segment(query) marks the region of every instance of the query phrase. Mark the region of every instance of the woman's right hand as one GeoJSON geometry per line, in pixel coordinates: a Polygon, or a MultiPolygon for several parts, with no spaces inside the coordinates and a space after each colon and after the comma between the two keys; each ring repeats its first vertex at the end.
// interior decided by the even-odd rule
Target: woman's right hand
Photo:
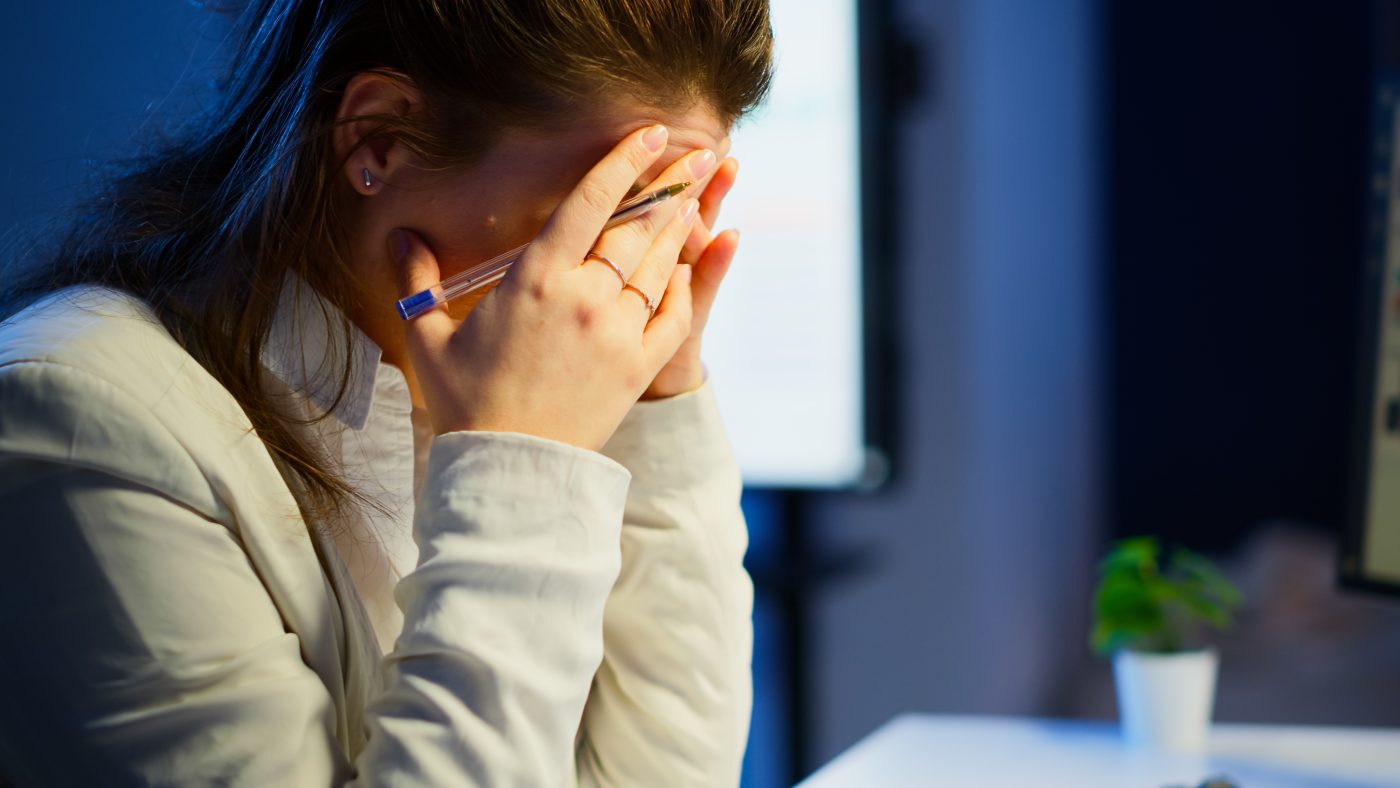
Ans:
{"type": "MultiPolygon", "coordinates": [[[[557,440],[587,449],[601,449],[631,407],[691,332],[690,267],[676,262],[695,218],[697,203],[692,199],[666,201],[648,214],[598,234],[627,192],[667,145],[665,127],[653,126],[633,132],[604,157],[564,199],[526,253],[502,281],[459,325],[441,306],[406,323],[409,357],[436,433],[466,430],[516,432],[557,440]],[[661,302],[653,318],[641,296],[627,289],[608,265],[584,257],[594,251],[616,263],[629,283],[661,302]]],[[[405,295],[422,291],[442,280],[438,263],[422,239],[410,230],[396,230],[389,239],[405,295]]],[[[658,185],[701,180],[714,166],[714,154],[698,150],[678,159],[652,183],[658,185]]]]}

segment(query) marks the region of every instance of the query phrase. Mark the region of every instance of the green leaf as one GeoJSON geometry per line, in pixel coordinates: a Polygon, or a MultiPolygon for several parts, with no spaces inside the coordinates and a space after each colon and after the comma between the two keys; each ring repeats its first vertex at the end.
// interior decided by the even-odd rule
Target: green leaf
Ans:
{"type": "Polygon", "coordinates": [[[1206,597],[1189,594],[1185,594],[1180,597],[1181,604],[1197,618],[1218,628],[1223,629],[1229,625],[1229,614],[1223,607],[1206,597]]]}
{"type": "Polygon", "coordinates": [[[1124,646],[1169,651],[1181,648],[1197,622],[1223,630],[1231,625],[1231,610],[1241,605],[1241,595],[1232,582],[1205,557],[1182,548],[1173,549],[1165,573],[1158,566],[1162,548],[1156,538],[1144,536],[1119,541],[1099,564],[1099,582],[1094,599],[1095,622],[1090,634],[1090,643],[1097,652],[1105,653],[1124,646]]]}
{"type": "Polygon", "coordinates": [[[1105,573],[1117,570],[1130,569],[1142,572],[1155,573],[1160,549],[1160,545],[1155,537],[1136,537],[1117,542],[1100,564],[1100,571],[1105,573]]]}
{"type": "Polygon", "coordinates": [[[1145,586],[1134,578],[1120,575],[1103,582],[1095,598],[1096,622],[1091,640],[1095,648],[1100,653],[1110,651],[1121,643],[1148,636],[1162,628],[1162,609],[1145,586]]]}
{"type": "Polygon", "coordinates": [[[1098,605],[1099,619],[1110,625],[1121,628],[1141,628],[1155,626],[1160,619],[1161,609],[1154,599],[1140,588],[1130,587],[1123,587],[1110,590],[1101,596],[1098,605]]]}
{"type": "Polygon", "coordinates": [[[1199,585],[1207,593],[1218,600],[1226,607],[1235,607],[1242,603],[1242,596],[1236,586],[1207,558],[1184,548],[1178,548],[1173,551],[1170,563],[1173,573],[1199,585]]]}

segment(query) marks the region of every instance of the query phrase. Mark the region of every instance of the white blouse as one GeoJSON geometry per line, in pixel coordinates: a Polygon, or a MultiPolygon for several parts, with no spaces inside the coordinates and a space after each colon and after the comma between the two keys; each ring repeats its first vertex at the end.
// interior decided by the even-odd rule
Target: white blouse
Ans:
{"type": "Polygon", "coordinates": [[[433,433],[427,413],[414,409],[403,373],[395,366],[381,362],[381,349],[351,325],[349,337],[342,335],[343,321],[326,322],[333,308],[300,279],[288,275],[262,359],[265,368],[286,387],[285,395],[304,418],[317,419],[309,428],[352,486],[380,507],[351,513],[331,529],[331,536],[369,618],[383,653],[390,652],[404,622],[392,594],[398,581],[416,566],[418,556],[412,533],[414,506],[423,484],[433,433]],[[344,392],[341,377],[347,348],[353,360],[344,392]]]}
{"type": "Polygon", "coordinates": [[[401,376],[362,335],[348,343],[362,363],[340,403],[330,401],[310,319],[283,303],[264,364],[306,407],[331,413],[317,428],[356,486],[375,495],[384,510],[315,529],[303,524],[290,491],[236,401],[172,339],[140,302],[115,291],[74,287],[34,305],[0,328],[0,633],[0,784],[450,785],[710,785],[735,783],[747,733],[752,589],[741,563],[747,539],[738,505],[739,479],[708,384],[690,395],[636,405],[601,454],[521,434],[455,432],[433,438],[413,412],[401,376]]]}

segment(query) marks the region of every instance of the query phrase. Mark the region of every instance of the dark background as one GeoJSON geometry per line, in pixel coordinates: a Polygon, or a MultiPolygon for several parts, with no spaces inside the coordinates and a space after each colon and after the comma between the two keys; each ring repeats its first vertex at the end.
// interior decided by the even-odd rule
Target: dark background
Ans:
{"type": "Polygon", "coordinates": [[[1346,515],[1364,217],[1369,95],[1371,11],[1367,3],[1291,2],[1110,3],[1107,12],[1108,263],[1105,269],[1112,410],[1110,492],[1114,535],[1157,532],[1206,550],[1234,548],[1254,524],[1267,519],[1290,519],[1337,534],[1346,515]]]}

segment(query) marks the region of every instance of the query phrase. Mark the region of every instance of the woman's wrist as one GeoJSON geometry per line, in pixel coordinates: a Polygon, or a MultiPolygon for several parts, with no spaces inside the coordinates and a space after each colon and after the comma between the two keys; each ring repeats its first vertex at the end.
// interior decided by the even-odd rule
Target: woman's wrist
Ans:
{"type": "Polygon", "coordinates": [[[632,473],[631,490],[636,493],[659,490],[691,489],[710,478],[720,469],[732,467],[734,462],[711,382],[708,378],[697,390],[650,402],[641,402],[634,406],[604,447],[602,453],[624,466],[632,473]]]}
{"type": "Polygon", "coordinates": [[[669,398],[698,390],[705,382],[707,375],[704,365],[697,359],[682,363],[675,359],[662,371],[642,395],[639,401],[650,401],[669,398]]]}

